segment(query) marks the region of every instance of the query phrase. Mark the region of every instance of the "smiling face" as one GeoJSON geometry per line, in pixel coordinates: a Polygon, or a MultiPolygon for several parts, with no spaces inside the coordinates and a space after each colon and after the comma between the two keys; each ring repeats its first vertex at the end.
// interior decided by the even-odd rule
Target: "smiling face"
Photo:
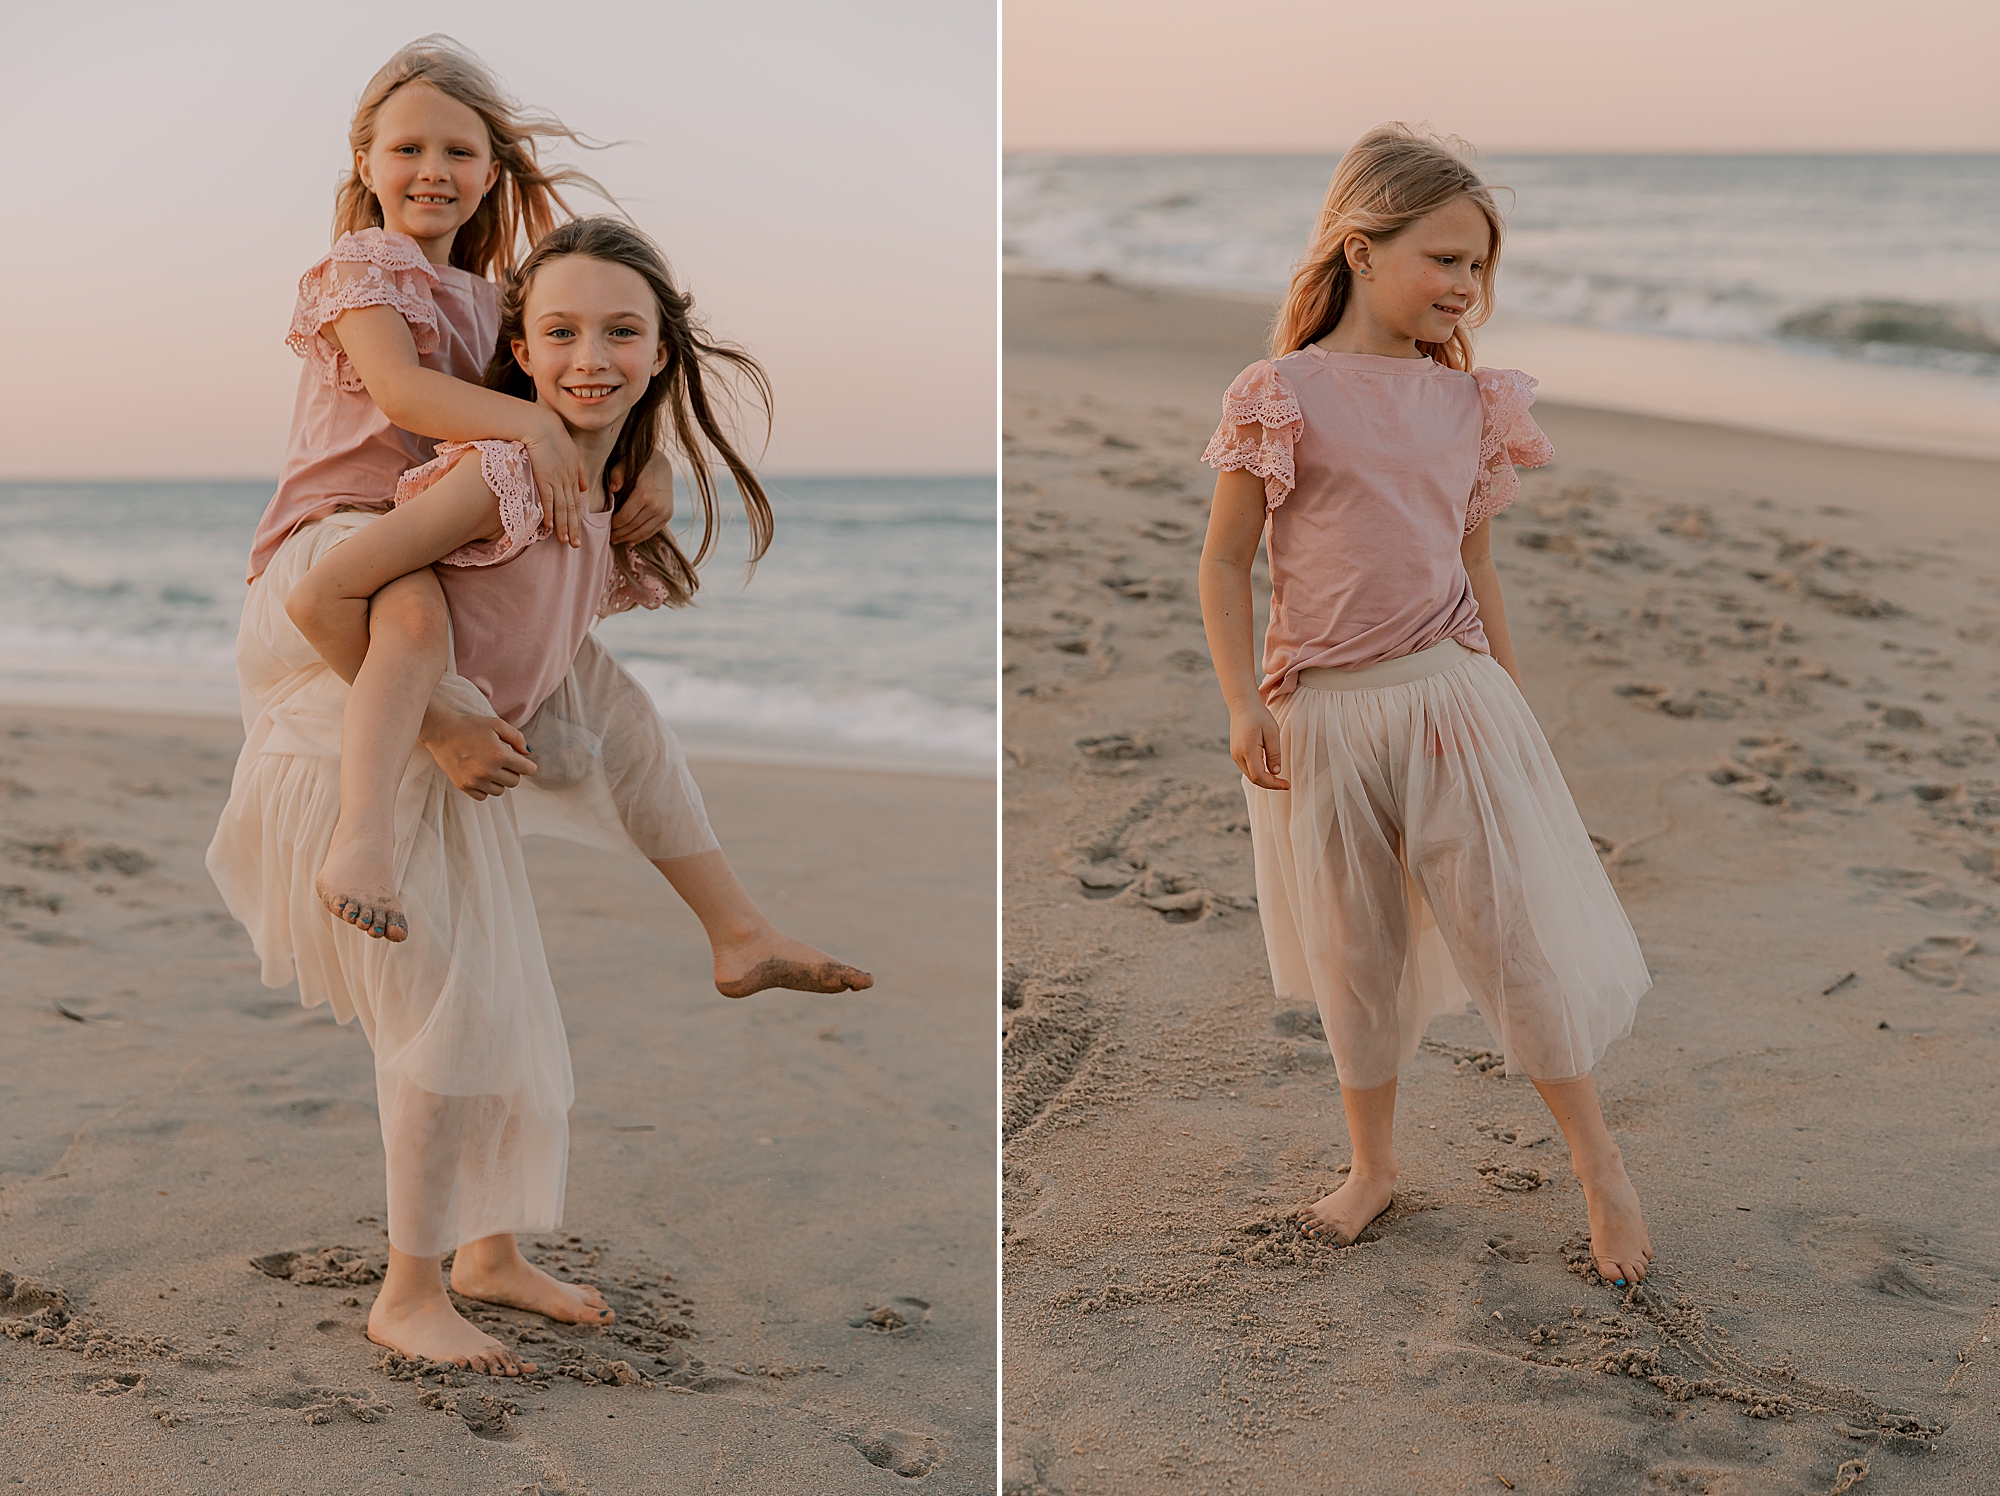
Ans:
{"type": "Polygon", "coordinates": [[[523,306],[523,336],[510,345],[516,360],[534,381],[538,399],[562,418],[583,445],[589,437],[606,446],[615,440],[625,418],[669,357],[661,336],[658,310],[650,284],[633,269],[579,254],[546,261],[535,272],[523,306]]]}
{"type": "Polygon", "coordinates": [[[356,171],[381,204],[385,228],[414,238],[434,263],[446,263],[455,232],[471,218],[499,175],[487,129],[478,113],[427,83],[411,83],[391,94],[377,112],[370,149],[356,154],[356,171]]]}
{"type": "Polygon", "coordinates": [[[1382,333],[1399,341],[1442,343],[1448,340],[1480,293],[1479,274],[1491,253],[1492,232],[1486,216],[1472,199],[1461,196],[1419,219],[1386,241],[1352,234],[1346,243],[1349,264],[1356,273],[1353,285],[1357,304],[1382,333]]]}

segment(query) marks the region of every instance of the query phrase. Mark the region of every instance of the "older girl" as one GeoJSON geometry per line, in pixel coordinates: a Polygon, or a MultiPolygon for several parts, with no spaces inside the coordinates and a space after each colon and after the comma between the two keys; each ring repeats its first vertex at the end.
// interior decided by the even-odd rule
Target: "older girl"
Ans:
{"type": "Polygon", "coordinates": [[[1220,470],[1199,576],[1207,642],[1231,714],[1230,752],[1246,778],[1259,896],[1272,972],[1282,996],[1315,999],[1335,1061],[1354,1155],[1347,1183],[1303,1213],[1308,1231],[1347,1245],[1390,1204],[1398,1174],[1392,1138],[1397,1075],[1434,1015],[1462,1008],[1468,990],[1516,1073],[1532,1079],[1565,1134],[1584,1191],[1597,1270],[1620,1286],[1643,1277],[1652,1253],[1639,1202],[1604,1122],[1590,1071],[1610,1043],[1626,1033],[1650,980],[1633,932],[1597,859],[1553,757],[1522,696],[1489,540],[1489,521],[1519,490],[1513,464],[1546,464],[1553,452],[1528,414],[1534,381],[1519,372],[1473,368],[1470,332],[1489,312],[1503,224],[1486,185],[1444,142],[1391,125],[1369,133],[1343,157],[1275,328],[1271,359],[1251,365],[1231,386],[1206,460],[1220,470]],[[1272,597],[1260,679],[1253,654],[1250,567],[1261,539],[1269,548],[1272,597]]]}

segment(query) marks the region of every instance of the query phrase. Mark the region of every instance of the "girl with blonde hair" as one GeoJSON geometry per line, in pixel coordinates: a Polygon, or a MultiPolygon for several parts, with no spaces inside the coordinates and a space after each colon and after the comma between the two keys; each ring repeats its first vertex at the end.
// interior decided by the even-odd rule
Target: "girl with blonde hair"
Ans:
{"type": "Polygon", "coordinates": [[[1620,1287],[1644,1277],[1652,1252],[1639,1201],[1604,1121],[1590,1071],[1611,1042],[1627,1033],[1650,979],[1635,937],[1522,693],[1489,540],[1490,518],[1518,494],[1515,465],[1545,465],[1554,452],[1528,413],[1535,381],[1518,371],[1474,368],[1470,332],[1489,315],[1504,226],[1488,188],[1451,142],[1394,124],[1369,132],[1342,157],[1274,328],[1270,359],[1251,364],[1226,392],[1223,419],[1203,459],[1220,470],[1200,570],[1202,609],[1212,660],[1231,714],[1230,753],[1246,778],[1259,902],[1274,982],[1282,998],[1315,1002],[1334,1058],[1353,1151],[1348,1181],[1302,1214],[1308,1233],[1348,1245],[1390,1205],[1398,1177],[1393,1134],[1397,1076],[1434,1016],[1475,1002],[1514,1073],[1528,1074],[1564,1132],[1586,1200],[1596,1270],[1620,1287]],[[1268,547],[1272,594],[1260,676],[1254,652],[1250,569],[1260,541],[1268,547]]]}
{"type": "MultiPolygon", "coordinates": [[[[707,526],[694,562],[710,550],[717,521],[710,458],[733,470],[759,553],[770,538],[769,504],[713,413],[701,366],[738,361],[762,389],[754,363],[705,341],[680,297],[676,368],[624,392],[650,402],[607,453],[604,432],[567,418],[539,389],[485,379],[508,348],[498,275],[514,269],[521,235],[567,216],[556,186],[585,179],[536,165],[533,140],[569,132],[509,105],[483,66],[447,39],[428,37],[399,52],[365,89],[353,129],[355,176],[342,191],[339,243],[303,280],[289,340],[305,361],[284,474],[256,535],[237,655],[247,737],[207,862],[231,912],[249,928],[268,986],[299,981],[302,1002],[360,1022],[373,1048],[388,1174],[390,1270],[370,1317],[370,1336],[404,1353],[510,1375],[524,1368],[513,1352],[462,1319],[444,1292],[438,1261],[456,1248],[451,1284],[460,1294],[582,1323],[605,1323],[612,1311],[595,1287],[555,1281],[523,1258],[514,1235],[561,1221],[572,1085],[567,1047],[528,888],[519,837],[528,828],[651,859],[700,917],[714,947],[716,984],[731,997],[778,985],[825,992],[867,987],[872,978],[776,931],[746,896],[717,844],[680,751],[640,687],[586,631],[601,611],[687,602],[696,574],[667,531],[673,474],[660,442],[693,463],[707,526]],[[362,555],[411,468],[435,482],[475,451],[494,525],[461,547],[483,583],[461,589],[451,612],[429,556],[386,573],[347,607],[296,608],[316,632],[310,642],[292,618],[293,595],[319,562],[362,555]],[[327,886],[337,818],[383,887],[415,890],[424,916],[414,929],[386,897],[327,886]]],[[[664,346],[668,320],[654,309],[649,335],[664,346]]],[[[608,393],[595,406],[623,417],[626,407],[608,393]]]]}

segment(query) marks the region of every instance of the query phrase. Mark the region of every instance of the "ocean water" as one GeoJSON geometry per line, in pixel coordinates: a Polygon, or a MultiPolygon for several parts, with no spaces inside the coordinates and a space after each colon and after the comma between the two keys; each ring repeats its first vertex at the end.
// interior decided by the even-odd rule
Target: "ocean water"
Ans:
{"type": "MultiPolygon", "coordinates": [[[[645,686],[690,750],[765,760],[992,774],[996,740],[994,480],[896,477],[771,479],[777,539],[746,584],[747,531],[738,510],[726,523],[694,608],[624,614],[599,624],[600,636],[645,686]]],[[[238,710],[232,653],[250,537],[273,485],[238,482],[0,484],[0,699],[231,714],[238,710]]]]}
{"type": "MultiPolygon", "coordinates": [[[[1486,180],[1513,189],[1500,197],[1509,220],[1497,295],[1503,312],[1548,321],[1684,339],[1763,344],[1838,358],[1921,366],[2000,389],[2000,156],[1488,156],[1479,163],[1486,180]]],[[[1281,293],[1312,229],[1337,156],[1107,156],[1015,154],[1003,163],[1003,242],[1010,257],[1065,272],[1106,274],[1130,283],[1263,294],[1281,293]]]]}

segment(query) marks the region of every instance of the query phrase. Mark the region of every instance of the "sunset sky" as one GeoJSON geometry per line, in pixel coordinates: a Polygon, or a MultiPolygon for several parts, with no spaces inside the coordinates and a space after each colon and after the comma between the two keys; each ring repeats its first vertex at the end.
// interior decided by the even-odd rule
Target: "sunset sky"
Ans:
{"type": "Polygon", "coordinates": [[[1382,120],[1428,121],[1489,151],[1989,151],[2000,149],[2000,97],[1991,68],[2000,50],[2000,7],[1987,0],[1678,0],[1669,6],[1622,0],[1427,0],[1422,4],[1273,0],[1228,7],[1211,0],[1008,0],[1004,8],[1004,139],[1007,150],[1148,151],[1336,151],[1382,120]]]}
{"type": "Polygon", "coordinates": [[[910,0],[792,0],[553,7],[502,0],[416,4],[347,0],[336,6],[195,3],[171,6],[81,2],[10,10],[0,72],[13,146],[0,166],[8,229],[0,256],[0,477],[275,476],[300,368],[282,342],[299,274],[324,252],[352,107],[367,78],[405,41],[443,30],[481,54],[517,95],[596,139],[634,142],[581,160],[661,243],[716,331],[747,346],[772,372],[779,416],[767,466],[776,473],[991,472],[994,464],[995,29],[991,5],[910,0]]]}

